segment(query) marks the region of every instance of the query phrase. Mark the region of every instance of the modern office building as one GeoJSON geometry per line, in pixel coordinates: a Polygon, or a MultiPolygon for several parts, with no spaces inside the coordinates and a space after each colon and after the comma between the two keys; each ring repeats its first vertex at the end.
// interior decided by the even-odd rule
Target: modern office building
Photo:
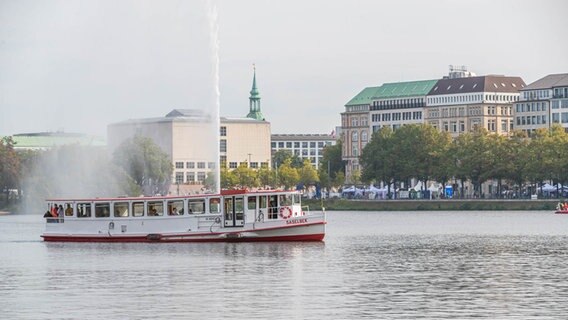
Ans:
{"type": "Polygon", "coordinates": [[[536,129],[543,128],[550,128],[552,124],[556,123],[562,125],[567,131],[568,127],[568,73],[563,74],[554,74],[548,75],[528,85],[520,90],[520,97],[519,101],[515,103],[514,110],[515,128],[524,131],[529,135],[533,134],[536,129]]]}
{"type": "Polygon", "coordinates": [[[271,146],[272,154],[280,150],[290,150],[295,155],[302,159],[308,159],[315,168],[318,169],[323,155],[323,149],[327,146],[335,145],[337,140],[334,134],[271,134],[271,146]]]}
{"type": "Polygon", "coordinates": [[[484,127],[490,132],[507,135],[513,130],[513,103],[519,99],[519,90],[525,87],[524,81],[519,77],[512,77],[497,75],[484,76],[449,78],[438,80],[427,95],[425,110],[425,122],[443,131],[449,132],[454,138],[463,133],[470,131],[475,127],[484,127]]]}

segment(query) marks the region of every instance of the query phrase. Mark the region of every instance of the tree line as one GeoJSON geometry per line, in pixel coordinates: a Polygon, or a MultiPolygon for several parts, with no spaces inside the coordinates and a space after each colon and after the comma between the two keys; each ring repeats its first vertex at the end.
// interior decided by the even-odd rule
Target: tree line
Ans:
{"type": "Polygon", "coordinates": [[[426,186],[428,181],[436,181],[445,185],[452,179],[461,181],[460,195],[465,195],[463,188],[465,180],[472,184],[474,195],[481,196],[481,184],[490,180],[497,181],[496,195],[501,195],[505,187],[522,190],[528,185],[540,185],[547,180],[564,185],[568,180],[568,133],[558,124],[549,129],[539,129],[529,138],[523,131],[513,131],[509,137],[489,133],[485,128],[477,128],[473,131],[462,134],[453,140],[448,132],[442,132],[427,124],[404,126],[395,130],[385,127],[374,133],[372,139],[363,149],[360,160],[363,167],[361,180],[371,183],[382,183],[389,186],[405,182],[407,186],[411,179],[422,181],[426,186]]]}

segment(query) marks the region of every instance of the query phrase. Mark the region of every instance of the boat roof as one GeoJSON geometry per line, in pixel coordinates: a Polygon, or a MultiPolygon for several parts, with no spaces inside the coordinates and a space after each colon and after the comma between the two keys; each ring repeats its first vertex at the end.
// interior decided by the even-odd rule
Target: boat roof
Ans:
{"type": "Polygon", "coordinates": [[[223,190],[219,193],[188,195],[147,196],[131,197],[128,196],[85,198],[50,198],[45,200],[49,202],[66,202],[73,201],[77,202],[84,201],[133,201],[170,200],[192,198],[205,198],[236,195],[243,195],[247,194],[252,195],[279,194],[286,193],[299,194],[299,191],[290,191],[273,189],[269,190],[258,190],[252,191],[244,189],[239,189],[235,190],[223,190]]]}

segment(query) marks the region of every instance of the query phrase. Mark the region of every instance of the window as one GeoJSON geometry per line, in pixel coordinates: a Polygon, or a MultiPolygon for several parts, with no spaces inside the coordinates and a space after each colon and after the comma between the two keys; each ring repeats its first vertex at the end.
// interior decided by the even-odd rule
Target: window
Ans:
{"type": "Polygon", "coordinates": [[[114,205],[114,217],[128,217],[129,215],[129,203],[127,202],[115,202],[114,205]]]}
{"type": "Polygon", "coordinates": [[[214,169],[216,167],[216,163],[214,162],[208,162],[208,169],[214,169]]]}
{"type": "Polygon", "coordinates": [[[183,172],[176,172],[175,175],[175,183],[178,184],[182,184],[183,182],[183,176],[184,176],[183,172]]]}
{"type": "Polygon", "coordinates": [[[286,142],[286,148],[290,149],[291,147],[292,149],[292,142],[286,142]]]}
{"type": "Polygon", "coordinates": [[[250,164],[250,168],[257,169],[258,167],[258,162],[251,162],[250,164]]]}
{"type": "Polygon", "coordinates": [[[175,200],[171,201],[168,201],[167,203],[168,215],[183,215],[184,213],[184,204],[183,200],[175,200]]]}
{"type": "Polygon", "coordinates": [[[227,128],[225,126],[221,126],[220,129],[220,136],[225,137],[223,136],[227,136],[227,128]]]}
{"type": "Polygon", "coordinates": [[[316,142],[310,142],[310,148],[316,148],[316,142]]]}
{"type": "Polygon", "coordinates": [[[189,214],[201,214],[205,212],[205,200],[203,199],[191,199],[193,200],[189,200],[188,204],[189,210],[189,214]]]}
{"type": "Polygon", "coordinates": [[[175,162],[175,168],[178,169],[183,169],[184,167],[184,166],[183,162],[175,162]]]}
{"type": "Polygon", "coordinates": [[[220,208],[220,199],[218,198],[212,198],[210,199],[209,200],[209,213],[213,213],[212,214],[221,212],[220,208]]]}
{"type": "Polygon", "coordinates": [[[144,202],[133,202],[132,205],[133,213],[133,217],[140,217],[144,216],[144,202]]]}
{"type": "Polygon", "coordinates": [[[205,166],[205,162],[198,162],[197,164],[197,168],[200,169],[205,169],[206,165],[205,166]]]}
{"type": "Polygon", "coordinates": [[[102,217],[110,217],[110,203],[95,203],[95,217],[99,218],[102,217]]]}
{"type": "Polygon", "coordinates": [[[247,202],[247,206],[248,210],[256,210],[256,206],[257,198],[256,196],[249,196],[247,202]]]}
{"type": "Polygon", "coordinates": [[[353,131],[352,134],[352,139],[350,139],[354,142],[357,142],[358,140],[358,133],[357,131],[353,131]]]}
{"type": "Polygon", "coordinates": [[[294,148],[300,148],[300,142],[294,142],[294,148]]]}
{"type": "Polygon", "coordinates": [[[239,167],[244,167],[244,168],[248,167],[248,163],[245,161],[239,163],[239,167]]]}
{"type": "Polygon", "coordinates": [[[278,142],[278,148],[284,148],[284,142],[278,142]]]}
{"type": "Polygon", "coordinates": [[[162,201],[151,201],[147,203],[147,208],[148,216],[163,216],[164,212],[163,203],[162,201]]]}
{"type": "Polygon", "coordinates": [[[80,218],[91,217],[91,204],[89,203],[78,203],[77,206],[77,217],[80,218]]]}
{"type": "Polygon", "coordinates": [[[221,141],[220,139],[220,152],[227,152],[227,141],[222,139],[221,141]]]}
{"type": "Polygon", "coordinates": [[[187,169],[191,169],[195,168],[195,163],[193,162],[186,162],[186,167],[187,169]]]}
{"type": "Polygon", "coordinates": [[[302,142],[302,148],[308,148],[308,142],[302,142]]]}
{"type": "Polygon", "coordinates": [[[206,177],[206,176],[205,172],[198,172],[197,175],[197,181],[200,182],[204,181],[206,177]]]}
{"type": "Polygon", "coordinates": [[[361,134],[361,141],[366,142],[368,140],[368,136],[367,131],[362,131],[361,134]]]}
{"type": "Polygon", "coordinates": [[[261,168],[268,168],[268,162],[261,162],[261,168]]]}

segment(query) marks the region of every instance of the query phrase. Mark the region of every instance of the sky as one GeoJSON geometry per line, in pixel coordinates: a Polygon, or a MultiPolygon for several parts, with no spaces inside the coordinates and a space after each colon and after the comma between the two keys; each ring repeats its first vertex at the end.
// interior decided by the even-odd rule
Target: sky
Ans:
{"type": "Polygon", "coordinates": [[[465,65],[477,75],[498,74],[521,77],[528,84],[548,74],[568,72],[568,43],[566,39],[568,0],[510,1],[338,0],[265,0],[157,1],[133,0],[111,1],[0,0],[0,136],[22,133],[64,131],[106,136],[106,125],[129,119],[161,117],[173,109],[210,109],[216,106],[215,60],[219,57],[220,116],[244,117],[248,112],[253,69],[255,63],[263,115],[271,123],[272,133],[329,133],[340,124],[340,114],[349,100],[364,88],[390,82],[437,79],[447,74],[449,65],[465,65]],[[218,36],[218,50],[212,45],[218,36]]]}

